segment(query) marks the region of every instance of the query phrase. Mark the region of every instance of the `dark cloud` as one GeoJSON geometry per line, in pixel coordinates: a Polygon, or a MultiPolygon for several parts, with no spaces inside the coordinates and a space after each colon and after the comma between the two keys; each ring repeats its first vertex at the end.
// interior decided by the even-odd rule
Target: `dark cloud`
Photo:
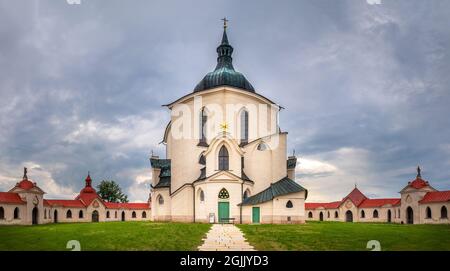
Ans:
{"type": "Polygon", "coordinates": [[[160,106],[190,92],[202,77],[215,66],[216,56],[215,49],[221,36],[220,19],[225,15],[230,19],[229,38],[235,49],[234,66],[246,76],[259,92],[287,107],[281,114],[281,128],[289,132],[289,148],[296,150],[312,169],[299,167],[299,178],[316,198],[332,198],[348,191],[356,181],[376,195],[394,195],[414,174],[414,167],[420,163],[424,167],[423,175],[438,188],[448,188],[449,180],[450,129],[448,123],[450,55],[449,1],[382,1],[382,5],[369,5],[364,1],[289,1],[281,3],[270,1],[196,1],[195,5],[186,1],[135,1],[131,2],[82,0],[82,5],[69,5],[64,1],[0,1],[0,190],[7,190],[20,176],[20,168],[26,164],[39,168],[39,177],[50,179],[46,186],[68,188],[50,190],[55,195],[80,190],[85,173],[90,169],[95,179],[112,178],[120,182],[135,199],[145,200],[146,193],[138,193],[151,173],[147,157],[152,149],[164,156],[164,149],[159,143],[170,115],[160,106]]]}

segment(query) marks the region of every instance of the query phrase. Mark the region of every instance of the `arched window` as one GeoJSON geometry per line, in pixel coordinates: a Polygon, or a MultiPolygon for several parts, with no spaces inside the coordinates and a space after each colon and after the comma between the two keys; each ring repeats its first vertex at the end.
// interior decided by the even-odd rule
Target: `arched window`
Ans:
{"type": "Polygon", "coordinates": [[[199,198],[200,202],[204,202],[205,198],[205,196],[204,191],[200,189],[199,196],[199,198]]]}
{"type": "Polygon", "coordinates": [[[361,212],[361,218],[365,218],[365,212],[363,209],[361,212]]]}
{"type": "Polygon", "coordinates": [[[328,210],[327,214],[327,218],[330,218],[330,212],[328,210]]]}
{"type": "Polygon", "coordinates": [[[136,218],[136,212],[134,210],[132,213],[132,218],[136,218]]]}
{"type": "Polygon", "coordinates": [[[44,209],[44,219],[47,219],[47,211],[48,210],[44,209]]]}
{"type": "Polygon", "coordinates": [[[110,218],[110,211],[107,211],[106,216],[106,218],[110,218]]]}
{"type": "Polygon", "coordinates": [[[229,168],[229,156],[227,148],[224,146],[223,145],[220,149],[219,154],[219,170],[228,170],[229,168]]]}
{"type": "Polygon", "coordinates": [[[0,207],[0,219],[5,219],[4,210],[4,208],[2,207],[0,207]]]}
{"type": "Polygon", "coordinates": [[[81,209],[79,212],[79,217],[81,220],[84,216],[83,212],[81,209]]]}
{"type": "Polygon", "coordinates": [[[308,214],[308,218],[313,218],[313,213],[310,211],[308,214]]]}
{"type": "Polygon", "coordinates": [[[207,132],[207,109],[204,107],[203,107],[200,113],[200,125],[199,127],[200,129],[199,133],[200,143],[206,144],[207,132]]]}
{"type": "Polygon", "coordinates": [[[441,209],[441,218],[443,219],[448,218],[448,215],[446,206],[442,206],[441,209]]]}
{"type": "Polygon", "coordinates": [[[431,209],[432,208],[428,207],[426,209],[426,217],[427,219],[431,219],[432,218],[432,214],[431,209]]]}
{"type": "Polygon", "coordinates": [[[248,198],[250,196],[250,192],[248,188],[244,193],[243,198],[244,200],[248,198]]]}
{"type": "Polygon", "coordinates": [[[248,143],[248,122],[249,116],[248,111],[244,110],[243,110],[240,115],[241,131],[240,130],[241,145],[244,145],[248,143]]]}
{"type": "Polygon", "coordinates": [[[142,218],[146,218],[147,216],[146,212],[144,210],[142,213],[142,218]]]}
{"type": "Polygon", "coordinates": [[[334,217],[337,218],[339,217],[338,212],[339,211],[335,211],[335,213],[334,217]]]}
{"type": "Polygon", "coordinates": [[[378,218],[379,216],[378,212],[379,211],[375,210],[373,212],[373,218],[378,218]]]}
{"type": "Polygon", "coordinates": [[[293,208],[293,202],[292,204],[291,200],[288,200],[286,204],[286,208],[293,208]]]}
{"type": "Polygon", "coordinates": [[[219,199],[227,199],[229,198],[229,194],[227,190],[224,188],[220,190],[219,195],[218,194],[219,199]]]}
{"type": "Polygon", "coordinates": [[[164,204],[164,200],[162,196],[160,194],[158,197],[158,201],[159,205],[163,205],[164,204]]]}
{"type": "Polygon", "coordinates": [[[72,217],[72,213],[71,210],[68,210],[66,214],[66,218],[69,219],[73,218],[72,217]]]}
{"type": "Polygon", "coordinates": [[[400,214],[402,214],[400,212],[400,208],[398,211],[398,218],[400,218],[400,214]]]}
{"type": "Polygon", "coordinates": [[[266,143],[262,142],[259,144],[258,143],[257,150],[260,151],[264,151],[268,149],[268,147],[266,143]]]}
{"type": "Polygon", "coordinates": [[[118,215],[116,210],[115,213],[115,218],[117,218],[117,214],[118,215]]]}
{"type": "Polygon", "coordinates": [[[14,210],[14,219],[19,219],[20,217],[19,209],[17,206],[14,210]]]}

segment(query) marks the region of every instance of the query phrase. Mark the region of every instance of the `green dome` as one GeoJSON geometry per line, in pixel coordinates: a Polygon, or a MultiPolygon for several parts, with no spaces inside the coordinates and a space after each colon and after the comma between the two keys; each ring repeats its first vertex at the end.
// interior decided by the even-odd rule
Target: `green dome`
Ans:
{"type": "Polygon", "coordinates": [[[220,86],[225,86],[225,85],[249,91],[254,92],[254,88],[245,77],[242,73],[235,71],[232,62],[232,57],[233,47],[229,45],[227,35],[225,29],[224,31],[221,44],[217,49],[218,56],[217,61],[217,65],[214,71],[208,73],[197,85],[193,91],[196,92],[213,88],[220,86]]]}

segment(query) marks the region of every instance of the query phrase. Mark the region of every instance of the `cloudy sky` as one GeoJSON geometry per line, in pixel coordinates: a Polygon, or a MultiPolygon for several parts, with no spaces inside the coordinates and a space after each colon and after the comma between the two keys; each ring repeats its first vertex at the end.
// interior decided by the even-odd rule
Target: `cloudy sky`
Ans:
{"type": "Polygon", "coordinates": [[[234,48],[234,67],[246,75],[258,92],[284,106],[280,119],[281,129],[289,132],[289,151],[295,149],[298,156],[297,181],[310,190],[310,201],[335,200],[345,196],[356,184],[370,197],[392,197],[415,176],[415,167],[420,163],[425,178],[437,189],[449,189],[450,185],[450,1],[381,0],[381,4],[368,4],[367,0],[251,1],[196,1],[194,5],[188,1],[118,1],[82,0],[80,5],[69,5],[66,0],[0,0],[0,191],[8,190],[21,178],[23,166],[29,167],[29,176],[48,193],[47,198],[74,196],[82,187],[85,176],[89,170],[94,180],[113,179],[119,182],[131,200],[146,201],[148,194],[148,185],[151,173],[148,157],[152,150],[163,157],[164,149],[159,145],[170,114],[162,105],[190,92],[206,73],[214,68],[216,59],[215,49],[220,40],[222,28],[220,18],[229,17],[229,39],[234,48]]]}

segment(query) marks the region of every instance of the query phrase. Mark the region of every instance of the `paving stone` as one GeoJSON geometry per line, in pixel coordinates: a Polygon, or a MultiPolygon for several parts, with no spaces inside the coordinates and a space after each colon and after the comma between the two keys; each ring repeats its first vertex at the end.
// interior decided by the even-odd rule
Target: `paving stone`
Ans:
{"type": "Polygon", "coordinates": [[[197,248],[201,251],[256,251],[246,240],[242,232],[235,225],[225,224],[214,224],[211,228],[209,232],[207,233],[206,238],[203,238],[204,243],[197,248]]]}

